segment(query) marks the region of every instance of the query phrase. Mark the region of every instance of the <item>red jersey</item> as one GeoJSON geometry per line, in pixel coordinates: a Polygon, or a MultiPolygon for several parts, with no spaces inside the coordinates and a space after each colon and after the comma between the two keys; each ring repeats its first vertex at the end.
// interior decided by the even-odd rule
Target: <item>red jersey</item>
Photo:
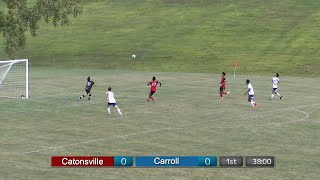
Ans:
{"type": "Polygon", "coordinates": [[[159,83],[156,79],[155,81],[150,81],[149,84],[151,87],[151,89],[150,90],[155,92],[158,84],[159,83]]]}
{"type": "Polygon", "coordinates": [[[220,86],[224,88],[225,88],[226,84],[226,78],[223,76],[221,76],[221,81],[220,86]]]}

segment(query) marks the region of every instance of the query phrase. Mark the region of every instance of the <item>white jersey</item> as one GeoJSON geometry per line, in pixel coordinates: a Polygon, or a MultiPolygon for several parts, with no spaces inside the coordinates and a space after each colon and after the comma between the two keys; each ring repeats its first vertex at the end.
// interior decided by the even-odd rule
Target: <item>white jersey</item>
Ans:
{"type": "Polygon", "coordinates": [[[278,85],[280,81],[278,77],[274,77],[272,78],[273,88],[278,88],[278,85]]]}
{"type": "Polygon", "coordinates": [[[248,94],[250,95],[254,95],[254,90],[252,85],[251,84],[250,82],[248,85],[248,90],[249,90],[248,94]]]}
{"type": "Polygon", "coordinates": [[[108,103],[116,103],[116,101],[114,97],[114,93],[110,91],[107,91],[106,94],[108,98],[108,103]]]}

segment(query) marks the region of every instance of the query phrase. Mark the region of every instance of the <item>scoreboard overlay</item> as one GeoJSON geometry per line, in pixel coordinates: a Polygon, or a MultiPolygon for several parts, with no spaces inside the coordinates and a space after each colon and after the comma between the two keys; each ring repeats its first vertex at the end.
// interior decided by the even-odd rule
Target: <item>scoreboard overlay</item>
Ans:
{"type": "Polygon", "coordinates": [[[232,168],[236,167],[241,168],[251,167],[262,168],[271,168],[275,167],[275,156],[209,156],[51,156],[51,167],[70,167],[68,168],[76,167],[103,167],[142,168],[213,168],[217,167],[226,168],[232,168]]]}

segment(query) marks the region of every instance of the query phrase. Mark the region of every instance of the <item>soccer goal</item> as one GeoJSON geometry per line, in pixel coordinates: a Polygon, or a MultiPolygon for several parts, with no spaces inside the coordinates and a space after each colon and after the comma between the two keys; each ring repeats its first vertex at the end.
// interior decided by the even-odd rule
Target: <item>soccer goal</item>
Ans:
{"type": "Polygon", "coordinates": [[[0,97],[19,98],[29,98],[29,82],[28,59],[23,59],[19,60],[14,60],[0,61],[0,97]]]}

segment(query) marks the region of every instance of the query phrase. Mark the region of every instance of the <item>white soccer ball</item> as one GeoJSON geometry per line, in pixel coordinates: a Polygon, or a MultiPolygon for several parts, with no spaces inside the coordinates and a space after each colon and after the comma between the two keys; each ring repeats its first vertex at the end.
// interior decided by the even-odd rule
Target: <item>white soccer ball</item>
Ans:
{"type": "Polygon", "coordinates": [[[133,53],[132,58],[136,58],[136,55],[134,54],[133,53]]]}

